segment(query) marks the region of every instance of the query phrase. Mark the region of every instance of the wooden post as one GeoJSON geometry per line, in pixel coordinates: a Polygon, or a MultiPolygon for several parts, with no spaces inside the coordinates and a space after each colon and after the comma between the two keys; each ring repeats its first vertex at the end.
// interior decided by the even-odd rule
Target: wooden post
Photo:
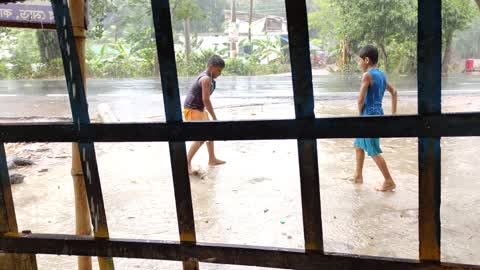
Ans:
{"type": "MultiPolygon", "coordinates": [[[[83,175],[78,144],[73,142],[72,147],[72,165],[71,172],[73,179],[75,199],[76,233],[78,235],[90,235],[92,234],[90,217],[87,199],[85,183],[83,175]]],[[[70,12],[75,40],[78,55],[83,78],[83,85],[86,86],[85,73],[85,36],[85,0],[69,0],[70,12]]],[[[78,258],[78,270],[91,270],[92,266],[91,257],[84,257],[82,256],[78,258]]]]}
{"type": "MultiPolygon", "coordinates": [[[[11,189],[8,169],[5,150],[3,142],[0,142],[0,235],[7,233],[17,233],[18,231],[14,206],[12,193],[11,189]]],[[[37,267],[35,254],[4,253],[0,252],[0,270],[37,270],[37,267]]]]}

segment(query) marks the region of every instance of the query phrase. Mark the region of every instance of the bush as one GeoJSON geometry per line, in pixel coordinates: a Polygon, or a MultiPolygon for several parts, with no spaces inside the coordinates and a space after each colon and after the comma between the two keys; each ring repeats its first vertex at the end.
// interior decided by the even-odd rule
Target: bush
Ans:
{"type": "Polygon", "coordinates": [[[225,69],[223,73],[225,75],[251,75],[252,73],[252,66],[248,65],[248,61],[246,64],[242,59],[238,58],[230,58],[225,61],[226,65],[225,69]]]}
{"type": "Polygon", "coordinates": [[[63,63],[61,58],[58,58],[51,60],[50,63],[44,64],[40,64],[37,70],[33,73],[32,77],[35,78],[53,78],[64,77],[64,72],[63,63]]]}

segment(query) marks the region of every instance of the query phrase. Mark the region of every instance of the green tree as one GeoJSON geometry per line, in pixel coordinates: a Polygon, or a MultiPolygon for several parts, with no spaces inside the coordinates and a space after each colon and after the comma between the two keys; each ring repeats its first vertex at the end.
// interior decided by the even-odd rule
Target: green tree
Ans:
{"type": "Polygon", "coordinates": [[[442,31],[444,46],[444,55],[442,65],[442,72],[447,74],[452,56],[452,43],[455,33],[462,30],[466,29],[470,24],[473,20],[477,11],[474,5],[474,2],[470,0],[442,0],[442,31]]]}
{"type": "Polygon", "coordinates": [[[323,44],[331,42],[332,38],[337,42],[340,52],[341,65],[348,65],[351,60],[352,51],[356,46],[368,43],[372,43],[378,46],[384,63],[384,68],[388,71],[390,66],[389,61],[389,57],[388,46],[393,43],[397,43],[402,40],[415,39],[416,31],[416,15],[417,5],[415,0],[405,0],[401,1],[393,0],[359,0],[355,1],[347,0],[313,0],[314,10],[310,15],[311,19],[310,26],[319,29],[317,37],[323,44]]]}
{"type": "Polygon", "coordinates": [[[118,7],[113,0],[87,0],[88,8],[88,18],[89,16],[87,36],[89,38],[96,38],[98,39],[102,37],[105,30],[105,26],[104,21],[108,16],[113,14],[118,11],[118,7]]]}
{"type": "Polygon", "coordinates": [[[11,34],[15,35],[16,44],[12,52],[12,56],[9,62],[13,65],[11,72],[12,76],[16,79],[23,78],[34,78],[35,65],[38,65],[40,62],[40,58],[38,46],[36,39],[35,32],[30,30],[14,30],[11,34]]]}
{"type": "MultiPolygon", "coordinates": [[[[340,10],[338,7],[333,4],[332,0],[313,0],[312,3],[308,6],[309,14],[308,12],[309,32],[313,43],[322,48],[332,52],[337,51],[345,38],[350,35],[342,31],[342,24],[340,10]]],[[[346,60],[341,63],[345,64],[348,61],[346,60]]]]}
{"type": "Polygon", "coordinates": [[[192,25],[192,30],[198,33],[203,32],[223,32],[223,28],[225,20],[224,12],[227,7],[225,0],[197,0],[198,4],[202,11],[205,15],[203,20],[197,21],[192,25]]]}
{"type": "Polygon", "coordinates": [[[185,53],[188,59],[191,53],[191,21],[194,20],[201,21],[205,19],[205,14],[199,5],[197,0],[176,0],[173,4],[172,12],[173,20],[176,21],[183,21],[184,34],[185,42],[185,53]]]}
{"type": "Polygon", "coordinates": [[[58,43],[58,39],[56,31],[42,30],[36,30],[36,34],[41,60],[43,63],[50,64],[54,61],[61,58],[61,53],[60,48],[58,43]]]}
{"type": "Polygon", "coordinates": [[[455,54],[462,58],[480,58],[480,12],[471,24],[469,28],[464,31],[457,33],[453,43],[453,50],[455,54]]]}
{"type": "Polygon", "coordinates": [[[11,49],[13,44],[12,35],[12,28],[8,28],[0,27],[0,78],[3,79],[8,78],[10,74],[9,73],[9,69],[7,63],[9,60],[11,55],[10,54],[11,49]]]}
{"type": "Polygon", "coordinates": [[[378,46],[382,55],[384,61],[385,71],[389,69],[387,45],[395,39],[409,39],[414,38],[416,31],[416,14],[417,6],[415,1],[409,0],[400,1],[394,0],[360,0],[356,1],[344,0],[334,0],[340,9],[345,25],[345,29],[344,33],[363,43],[368,43],[372,42],[378,46]]]}

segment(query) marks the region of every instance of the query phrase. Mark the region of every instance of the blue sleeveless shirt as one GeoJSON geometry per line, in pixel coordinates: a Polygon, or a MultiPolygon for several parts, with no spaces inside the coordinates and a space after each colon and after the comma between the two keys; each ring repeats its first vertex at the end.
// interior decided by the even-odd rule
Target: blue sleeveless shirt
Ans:
{"type": "Polygon", "coordinates": [[[386,77],[382,71],[376,68],[373,68],[368,71],[372,78],[371,84],[369,85],[365,99],[364,104],[362,115],[384,115],[382,104],[383,99],[386,88],[386,77]]]}

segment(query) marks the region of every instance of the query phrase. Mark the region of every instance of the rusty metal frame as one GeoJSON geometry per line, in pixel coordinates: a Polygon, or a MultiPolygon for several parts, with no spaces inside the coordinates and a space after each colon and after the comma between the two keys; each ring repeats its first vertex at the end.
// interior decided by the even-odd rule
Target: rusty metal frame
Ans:
{"type": "MultiPolygon", "coordinates": [[[[87,152],[84,167],[96,171],[96,164],[89,168],[87,163],[96,161],[93,142],[151,141],[169,141],[180,238],[180,242],[108,238],[108,231],[96,237],[66,235],[20,234],[11,229],[0,235],[0,250],[11,253],[73,255],[138,258],[183,261],[184,269],[199,269],[198,262],[245,265],[293,269],[480,269],[480,265],[446,264],[440,261],[440,138],[448,136],[480,136],[480,113],[441,114],[441,0],[418,0],[418,115],[374,117],[341,117],[316,119],[313,113],[314,101],[308,43],[308,28],[305,1],[286,0],[296,120],[236,121],[189,123],[182,122],[168,0],[152,0],[152,5],[167,123],[106,124],[93,124],[89,122],[85,98],[75,99],[76,94],[82,94],[83,87],[76,77],[80,71],[75,53],[69,55],[65,53],[74,47],[68,10],[59,0],[53,0],[54,5],[64,8],[63,17],[58,16],[57,25],[63,52],[67,82],[72,104],[72,112],[76,110],[73,123],[52,123],[0,124],[0,142],[79,142],[87,152]],[[306,250],[196,243],[196,238],[190,185],[186,167],[185,140],[255,140],[259,139],[297,139],[298,143],[302,204],[306,250]],[[316,139],[321,138],[375,137],[419,137],[419,260],[412,260],[327,253],[323,252],[323,244],[316,139]]],[[[99,175],[89,180],[96,183],[89,190],[89,198],[104,211],[99,175]]],[[[5,156],[0,150],[0,173],[6,171],[5,156]]],[[[0,213],[14,208],[12,201],[10,206],[0,205],[0,213]]],[[[2,188],[0,198],[8,197],[9,190],[2,188]]],[[[101,222],[106,226],[103,212],[101,222]]],[[[5,184],[5,176],[0,181],[5,184]]]]}

